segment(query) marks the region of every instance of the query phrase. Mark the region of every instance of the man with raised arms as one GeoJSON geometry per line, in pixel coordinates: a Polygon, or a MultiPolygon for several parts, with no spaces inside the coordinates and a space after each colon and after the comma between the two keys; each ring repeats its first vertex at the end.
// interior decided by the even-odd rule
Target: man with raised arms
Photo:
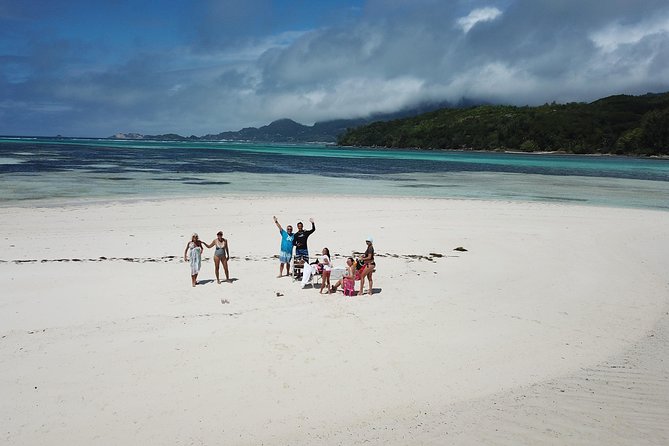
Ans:
{"type": "Polygon", "coordinates": [[[285,231],[280,224],[276,216],[274,216],[273,219],[279,230],[282,239],[279,257],[280,265],[280,271],[279,278],[283,276],[284,263],[286,267],[286,276],[290,275],[290,264],[292,257],[293,246],[295,234],[294,235],[292,226],[288,225],[285,231]]]}
{"type": "Polygon", "coordinates": [[[309,220],[312,226],[311,230],[307,231],[303,230],[303,226],[302,222],[297,222],[297,228],[298,230],[295,234],[294,238],[293,243],[295,247],[295,259],[303,258],[307,263],[309,259],[309,254],[307,244],[307,240],[310,235],[315,231],[315,226],[313,218],[310,218],[309,220]]]}

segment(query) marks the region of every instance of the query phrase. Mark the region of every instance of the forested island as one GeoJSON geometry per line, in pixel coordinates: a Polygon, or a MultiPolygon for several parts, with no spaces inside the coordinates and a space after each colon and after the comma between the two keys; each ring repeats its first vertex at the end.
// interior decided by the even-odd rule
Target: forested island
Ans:
{"type": "Polygon", "coordinates": [[[535,107],[523,107],[496,105],[488,105],[464,108],[446,108],[412,117],[383,122],[376,122],[356,128],[349,129],[338,138],[338,145],[399,148],[446,149],[537,152],[541,151],[560,151],[579,154],[616,154],[654,156],[669,156],[669,93],[638,96],[618,95],[605,98],[589,103],[547,104],[535,107]]]}

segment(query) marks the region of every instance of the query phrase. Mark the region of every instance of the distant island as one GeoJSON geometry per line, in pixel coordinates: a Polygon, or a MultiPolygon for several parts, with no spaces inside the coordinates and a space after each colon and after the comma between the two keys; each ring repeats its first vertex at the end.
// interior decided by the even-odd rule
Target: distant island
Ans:
{"type": "Polygon", "coordinates": [[[474,101],[464,101],[455,105],[444,103],[431,103],[393,113],[374,115],[368,118],[344,119],[318,122],[311,126],[304,125],[289,119],[281,119],[259,128],[252,127],[201,136],[185,137],[177,134],[143,135],[136,133],[119,133],[109,138],[118,139],[142,139],[180,141],[238,141],[288,143],[333,143],[344,146],[369,146],[367,147],[538,152],[544,151],[583,154],[609,154],[655,156],[669,156],[669,93],[649,94],[640,96],[620,95],[607,97],[590,103],[546,104],[540,106],[474,105],[474,101]]]}
{"type": "Polygon", "coordinates": [[[338,137],[350,129],[374,122],[380,122],[418,115],[427,112],[450,107],[461,107],[473,104],[471,100],[464,99],[455,105],[447,102],[430,102],[391,113],[375,114],[365,118],[341,119],[318,122],[311,126],[304,125],[289,119],[280,119],[259,128],[253,127],[244,128],[238,131],[229,131],[201,136],[192,135],[187,137],[176,134],[143,135],[138,133],[117,133],[109,138],[116,139],[127,139],[131,140],[144,139],[170,141],[240,141],[286,143],[336,143],[338,137]]]}
{"type": "Polygon", "coordinates": [[[142,139],[175,141],[237,141],[305,143],[311,142],[328,143],[335,143],[338,136],[345,132],[348,128],[363,125],[370,121],[358,120],[331,121],[323,123],[317,123],[312,126],[307,126],[288,119],[280,119],[260,128],[250,127],[235,131],[229,131],[201,136],[200,137],[193,135],[186,137],[176,134],[144,135],[133,133],[118,133],[110,138],[117,139],[142,139]]]}
{"type": "Polygon", "coordinates": [[[591,103],[547,104],[535,107],[494,106],[490,105],[456,109],[443,109],[408,118],[375,123],[348,130],[338,138],[338,145],[397,148],[444,149],[535,152],[540,151],[556,151],[579,154],[610,154],[656,156],[669,156],[669,93],[648,94],[641,96],[618,95],[601,99],[591,103]]]}

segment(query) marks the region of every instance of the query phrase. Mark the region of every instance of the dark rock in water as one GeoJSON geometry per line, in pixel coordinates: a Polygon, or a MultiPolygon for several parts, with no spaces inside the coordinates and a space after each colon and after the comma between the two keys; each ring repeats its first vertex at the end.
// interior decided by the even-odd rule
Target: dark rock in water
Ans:
{"type": "Polygon", "coordinates": [[[276,297],[280,297],[284,296],[282,293],[278,292],[276,292],[276,297]]]}
{"type": "Polygon", "coordinates": [[[454,251],[467,252],[468,250],[462,247],[458,247],[454,249],[454,251]]]}
{"type": "Polygon", "coordinates": [[[437,253],[429,253],[430,256],[439,258],[443,257],[443,254],[437,253]]]}

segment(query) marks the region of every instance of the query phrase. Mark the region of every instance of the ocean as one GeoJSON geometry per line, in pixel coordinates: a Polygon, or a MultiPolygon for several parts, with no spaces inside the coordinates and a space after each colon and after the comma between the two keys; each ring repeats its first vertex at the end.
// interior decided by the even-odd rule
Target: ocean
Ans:
{"type": "Polygon", "coordinates": [[[444,151],[398,150],[311,145],[269,144],[230,142],[175,142],[127,140],[0,137],[0,206],[35,205],[57,201],[240,195],[258,196],[311,194],[318,195],[430,197],[440,198],[527,201],[657,209],[669,209],[669,160],[627,157],[444,151]]]}

